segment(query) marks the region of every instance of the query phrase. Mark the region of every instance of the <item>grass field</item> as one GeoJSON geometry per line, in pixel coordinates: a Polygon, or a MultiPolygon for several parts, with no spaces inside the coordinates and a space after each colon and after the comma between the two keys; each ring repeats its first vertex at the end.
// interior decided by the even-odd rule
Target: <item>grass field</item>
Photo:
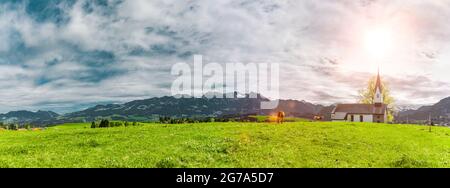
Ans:
{"type": "Polygon", "coordinates": [[[142,126],[95,129],[91,129],[89,124],[67,124],[50,128],[40,131],[0,131],[0,167],[450,167],[450,128],[434,127],[430,133],[427,127],[421,126],[353,123],[309,122],[295,122],[281,125],[266,123],[216,123],[172,125],[154,124],[146,124],[142,126]]]}
{"type": "MultiPolygon", "coordinates": [[[[277,120],[277,116],[271,116],[259,115],[256,115],[252,116],[248,116],[251,118],[255,118],[257,122],[276,122],[277,120]]],[[[312,120],[307,119],[303,118],[293,117],[287,117],[283,119],[285,120],[283,121],[288,122],[312,122],[312,120]]]]}

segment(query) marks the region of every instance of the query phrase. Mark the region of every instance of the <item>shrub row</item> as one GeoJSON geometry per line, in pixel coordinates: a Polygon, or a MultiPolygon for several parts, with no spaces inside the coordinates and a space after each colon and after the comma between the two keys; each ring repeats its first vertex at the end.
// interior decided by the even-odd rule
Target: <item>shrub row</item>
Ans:
{"type": "Polygon", "coordinates": [[[91,128],[104,128],[115,127],[126,126],[124,127],[131,126],[137,126],[142,125],[136,122],[130,122],[126,121],[122,122],[118,121],[111,121],[111,122],[108,120],[102,120],[99,122],[95,122],[95,121],[91,123],[91,128]]]}
{"type": "Polygon", "coordinates": [[[201,123],[220,122],[230,122],[241,121],[241,120],[233,118],[215,118],[211,117],[199,118],[182,118],[164,117],[160,117],[159,119],[159,123],[166,124],[175,124],[194,123],[201,123]]]}

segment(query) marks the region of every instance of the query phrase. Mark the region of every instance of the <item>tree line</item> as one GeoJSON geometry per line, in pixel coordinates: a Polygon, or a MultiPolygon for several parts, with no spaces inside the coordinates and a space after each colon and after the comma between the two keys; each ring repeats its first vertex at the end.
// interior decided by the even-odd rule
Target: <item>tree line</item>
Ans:
{"type": "Polygon", "coordinates": [[[249,122],[249,120],[247,119],[239,118],[235,118],[213,117],[193,118],[186,118],[188,117],[183,118],[165,117],[159,117],[159,123],[164,124],[176,124],[195,123],[202,123],[221,122],[249,122]]]}
{"type": "Polygon", "coordinates": [[[27,124],[8,123],[6,123],[0,122],[0,129],[11,130],[27,129],[29,129],[27,130],[32,129],[37,127],[30,124],[27,123],[27,124]]]}
{"type": "Polygon", "coordinates": [[[105,119],[98,122],[93,121],[91,124],[91,128],[102,128],[117,127],[126,126],[124,127],[133,126],[138,126],[142,124],[135,122],[130,122],[126,121],[122,122],[118,121],[110,121],[105,119]]]}

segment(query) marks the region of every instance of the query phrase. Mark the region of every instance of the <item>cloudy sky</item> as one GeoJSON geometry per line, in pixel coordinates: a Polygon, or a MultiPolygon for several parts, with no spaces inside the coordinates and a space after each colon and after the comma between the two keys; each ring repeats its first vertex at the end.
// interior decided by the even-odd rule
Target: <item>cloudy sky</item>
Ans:
{"type": "Polygon", "coordinates": [[[390,0],[383,1],[369,0],[302,0],[249,0],[245,1],[233,0],[212,1],[208,0],[66,0],[30,0],[26,1],[2,0],[0,6],[0,112],[23,109],[30,110],[53,110],[57,112],[70,112],[101,103],[115,103],[166,95],[170,95],[170,86],[175,77],[170,74],[171,66],[178,62],[192,62],[193,54],[202,54],[205,62],[280,62],[281,98],[305,100],[316,103],[329,104],[339,102],[355,102],[358,91],[379,67],[384,80],[389,84],[397,104],[430,104],[450,95],[450,1],[438,0],[418,1],[390,0]]]}

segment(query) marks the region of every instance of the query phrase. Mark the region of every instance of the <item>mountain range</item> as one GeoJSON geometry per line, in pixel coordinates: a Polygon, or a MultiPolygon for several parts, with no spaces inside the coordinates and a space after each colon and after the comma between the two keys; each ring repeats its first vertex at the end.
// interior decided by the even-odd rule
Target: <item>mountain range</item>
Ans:
{"type": "Polygon", "coordinates": [[[270,100],[258,94],[256,98],[250,98],[249,94],[245,95],[239,95],[235,93],[233,98],[201,97],[203,98],[165,96],[133,101],[121,104],[114,104],[98,105],[80,111],[64,114],[60,114],[50,111],[39,111],[35,112],[25,111],[17,111],[0,114],[0,119],[5,123],[16,123],[23,124],[27,123],[41,126],[71,122],[88,122],[106,118],[114,120],[135,121],[155,121],[161,117],[226,117],[235,116],[239,117],[251,115],[270,115],[275,113],[280,110],[286,111],[286,115],[307,118],[313,118],[315,114],[326,113],[330,113],[333,107],[309,103],[305,101],[291,100],[279,100],[279,105],[277,109],[269,110],[264,110],[260,108],[261,102],[270,100]]]}
{"type": "MultiPolygon", "coordinates": [[[[251,115],[272,115],[279,111],[284,111],[287,116],[292,116],[312,119],[316,115],[324,116],[324,120],[330,120],[331,113],[334,107],[333,105],[328,106],[297,100],[279,100],[279,104],[276,109],[266,110],[260,108],[260,103],[270,100],[258,94],[256,98],[250,98],[249,95],[239,95],[235,93],[233,98],[201,97],[203,98],[165,96],[166,97],[157,97],[141,100],[136,100],[121,104],[115,104],[97,105],[83,110],[65,114],[60,114],[50,111],[39,111],[35,112],[27,111],[14,111],[3,114],[0,114],[0,120],[4,123],[30,124],[44,126],[70,122],[88,122],[100,119],[106,119],[129,121],[154,121],[159,119],[159,117],[217,117],[226,117],[235,116],[239,117],[251,115]]],[[[428,120],[430,116],[436,123],[449,122],[450,118],[450,97],[440,101],[434,105],[421,107],[416,110],[404,110],[397,113],[395,118],[396,122],[403,123],[419,123],[428,120]]]]}
{"type": "Polygon", "coordinates": [[[450,97],[448,97],[441,100],[437,103],[433,105],[427,106],[423,106],[415,110],[406,110],[398,112],[398,113],[395,118],[397,122],[408,123],[419,123],[431,120],[432,121],[436,123],[450,123],[450,97]]]}
{"type": "Polygon", "coordinates": [[[61,116],[60,114],[50,111],[42,111],[40,110],[36,112],[26,111],[27,110],[23,110],[19,111],[12,111],[4,114],[0,114],[0,120],[5,124],[12,123],[27,124],[27,123],[39,125],[43,125],[52,124],[56,122],[57,118],[61,116]]]}

